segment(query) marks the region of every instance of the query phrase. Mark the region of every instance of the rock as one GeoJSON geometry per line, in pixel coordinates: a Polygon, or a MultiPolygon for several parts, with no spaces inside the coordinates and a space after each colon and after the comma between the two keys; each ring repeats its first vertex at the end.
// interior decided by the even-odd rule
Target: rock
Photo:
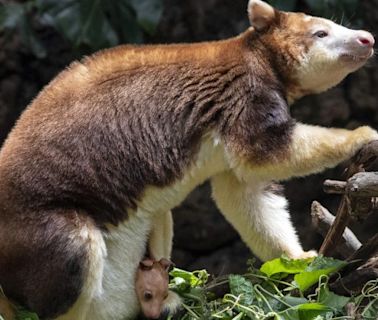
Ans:
{"type": "Polygon", "coordinates": [[[237,240],[222,248],[215,250],[210,254],[206,255],[198,256],[195,262],[188,266],[188,269],[192,271],[201,269],[206,268],[208,272],[216,276],[226,275],[233,273],[245,273],[247,269],[247,260],[253,256],[250,251],[241,240],[237,240]]]}
{"type": "Polygon", "coordinates": [[[173,210],[174,218],[174,222],[175,238],[174,243],[177,248],[194,252],[208,252],[216,249],[237,238],[237,234],[234,230],[219,212],[210,196],[211,192],[209,183],[206,183],[193,191],[183,203],[181,206],[173,210]]]}

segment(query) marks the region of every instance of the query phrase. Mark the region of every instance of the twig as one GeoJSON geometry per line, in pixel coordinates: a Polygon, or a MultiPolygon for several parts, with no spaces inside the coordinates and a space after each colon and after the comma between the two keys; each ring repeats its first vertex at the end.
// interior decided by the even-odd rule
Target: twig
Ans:
{"type": "Polygon", "coordinates": [[[335,220],[333,224],[329,230],[325,238],[319,251],[319,253],[326,256],[331,254],[334,248],[335,248],[342,237],[344,231],[350,220],[350,216],[351,211],[350,202],[347,196],[344,195],[338,208],[335,220]]]}
{"type": "MultiPolygon", "coordinates": [[[[325,236],[333,223],[335,219],[334,215],[333,215],[317,201],[312,202],[311,210],[312,222],[314,226],[321,235],[325,236]]],[[[342,238],[339,244],[337,245],[336,250],[345,258],[349,257],[351,252],[355,251],[361,247],[361,243],[350,229],[346,228],[342,235],[342,238]]]]}
{"type": "Polygon", "coordinates": [[[324,192],[331,194],[343,194],[345,193],[346,185],[347,183],[344,181],[330,180],[328,179],[324,181],[323,188],[324,192]]]}

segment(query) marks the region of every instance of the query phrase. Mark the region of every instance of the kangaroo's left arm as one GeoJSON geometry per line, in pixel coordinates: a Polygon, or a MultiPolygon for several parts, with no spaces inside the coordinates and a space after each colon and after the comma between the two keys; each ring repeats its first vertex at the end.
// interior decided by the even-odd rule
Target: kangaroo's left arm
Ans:
{"type": "Polygon", "coordinates": [[[333,167],[352,156],[367,143],[378,139],[378,132],[369,127],[365,126],[352,130],[328,128],[297,123],[292,132],[291,140],[283,157],[273,158],[262,164],[257,165],[251,164],[246,164],[240,167],[237,173],[240,178],[244,179],[251,175],[255,178],[265,180],[282,180],[297,176],[303,176],[319,172],[327,168],[333,167]]]}
{"type": "Polygon", "coordinates": [[[241,161],[231,170],[220,174],[212,178],[213,196],[219,208],[227,219],[236,229],[244,241],[252,250],[258,256],[264,261],[278,256],[284,253],[293,258],[304,258],[314,255],[313,251],[307,252],[303,251],[293,226],[290,220],[286,199],[282,196],[273,192],[269,186],[271,180],[287,179],[294,176],[302,176],[320,171],[326,168],[331,167],[350,157],[366,143],[378,138],[377,132],[368,127],[362,127],[352,131],[341,129],[331,129],[301,124],[296,124],[292,132],[291,140],[283,156],[268,158],[265,162],[258,164],[246,161],[241,161]]]}

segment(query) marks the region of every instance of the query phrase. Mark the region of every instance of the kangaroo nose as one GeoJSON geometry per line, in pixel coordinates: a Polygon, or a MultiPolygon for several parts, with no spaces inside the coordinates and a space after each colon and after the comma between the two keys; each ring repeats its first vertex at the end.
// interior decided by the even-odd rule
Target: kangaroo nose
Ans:
{"type": "Polygon", "coordinates": [[[375,43],[375,39],[374,38],[369,32],[361,31],[360,32],[358,36],[357,35],[357,40],[360,45],[364,47],[368,47],[371,48],[373,47],[375,43]]]}

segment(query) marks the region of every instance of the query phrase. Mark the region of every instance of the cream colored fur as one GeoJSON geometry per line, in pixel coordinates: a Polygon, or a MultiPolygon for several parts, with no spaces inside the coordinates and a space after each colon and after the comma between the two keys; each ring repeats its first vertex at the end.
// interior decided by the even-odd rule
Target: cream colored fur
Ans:
{"type": "Polygon", "coordinates": [[[254,165],[243,161],[231,154],[228,155],[231,165],[239,179],[245,181],[252,181],[256,180],[260,181],[285,180],[294,177],[304,176],[322,171],[324,169],[333,167],[352,156],[365,144],[373,140],[378,139],[378,135],[376,131],[369,127],[361,127],[352,131],[344,129],[326,128],[298,123],[295,127],[292,136],[292,140],[287,158],[273,160],[262,165],[254,165]]]}
{"type": "Polygon", "coordinates": [[[319,31],[324,31],[329,35],[323,38],[315,38],[314,42],[307,53],[303,54],[298,65],[296,77],[301,86],[301,89],[308,92],[317,93],[325,91],[341,82],[348,74],[357,70],[366,63],[366,59],[373,54],[373,50],[366,52],[364,47],[359,48],[356,44],[355,38],[360,37],[368,38],[372,37],[368,32],[361,30],[353,30],[342,26],[323,18],[307,16],[307,21],[311,21],[310,30],[305,31],[310,34],[319,31]],[[349,62],[339,58],[344,54],[353,52],[355,57],[349,62]]]}
{"type": "Polygon", "coordinates": [[[155,215],[153,219],[153,225],[149,240],[149,251],[152,258],[156,260],[160,260],[161,258],[165,258],[169,260],[171,257],[171,252],[173,236],[173,222],[171,210],[166,212],[162,214],[155,215]]]}

